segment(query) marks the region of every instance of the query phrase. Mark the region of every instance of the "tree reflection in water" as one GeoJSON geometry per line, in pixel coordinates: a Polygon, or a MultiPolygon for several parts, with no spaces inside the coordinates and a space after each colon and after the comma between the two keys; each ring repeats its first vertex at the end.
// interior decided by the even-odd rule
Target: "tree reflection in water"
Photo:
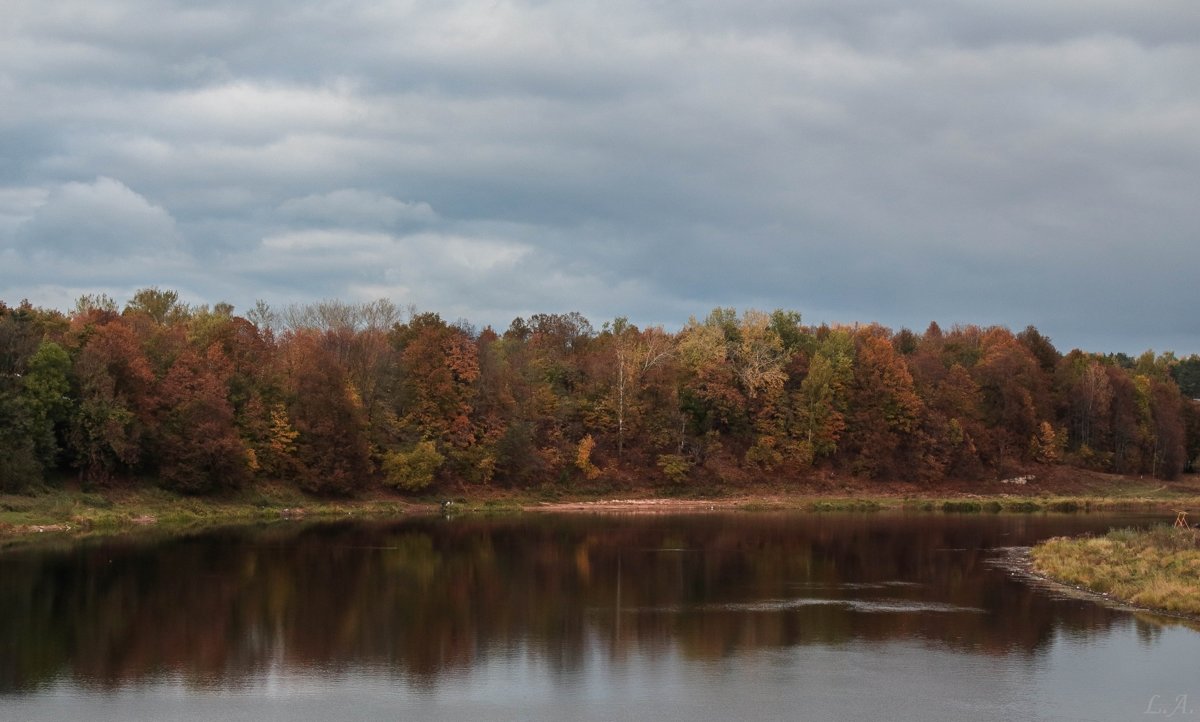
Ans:
{"type": "Polygon", "coordinates": [[[608,663],[619,664],[628,656],[676,652],[693,659],[718,659],[746,649],[907,639],[988,655],[1036,655],[1057,631],[1086,636],[1132,620],[1130,614],[1076,600],[1058,600],[995,567],[996,548],[1029,544],[1049,535],[1105,529],[1124,520],[1095,517],[780,514],[673,516],[529,516],[493,519],[435,519],[224,529],[180,537],[106,539],[56,548],[23,548],[0,555],[0,692],[35,689],[60,678],[103,688],[141,684],[172,674],[197,687],[235,687],[276,667],[320,669],[334,675],[370,665],[417,685],[436,685],[445,673],[469,668],[497,654],[530,653],[559,675],[594,662],[596,647],[608,663]]]}

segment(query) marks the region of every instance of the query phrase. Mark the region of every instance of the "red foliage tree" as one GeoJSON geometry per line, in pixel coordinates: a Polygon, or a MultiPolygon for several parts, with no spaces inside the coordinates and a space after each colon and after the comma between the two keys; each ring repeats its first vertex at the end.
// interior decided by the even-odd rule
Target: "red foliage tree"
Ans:
{"type": "Polygon", "coordinates": [[[860,335],[854,372],[848,395],[849,412],[844,452],[850,460],[851,470],[870,477],[922,475],[923,440],[919,427],[923,406],[915,391],[912,377],[903,359],[896,351],[885,333],[872,329],[860,335]]]}
{"type": "Polygon", "coordinates": [[[297,434],[294,443],[299,466],[298,481],[301,487],[314,493],[340,495],[350,494],[365,485],[372,473],[366,434],[365,415],[360,401],[356,396],[336,355],[323,341],[319,332],[304,330],[286,336],[283,341],[286,364],[286,387],[288,395],[288,415],[297,434]]]}
{"type": "Polygon", "coordinates": [[[228,399],[228,381],[233,369],[220,349],[215,345],[202,357],[191,349],[183,350],[157,388],[156,431],[158,471],[163,484],[186,493],[200,493],[241,486],[249,476],[248,449],[239,436],[234,423],[234,410],[228,399]]]}

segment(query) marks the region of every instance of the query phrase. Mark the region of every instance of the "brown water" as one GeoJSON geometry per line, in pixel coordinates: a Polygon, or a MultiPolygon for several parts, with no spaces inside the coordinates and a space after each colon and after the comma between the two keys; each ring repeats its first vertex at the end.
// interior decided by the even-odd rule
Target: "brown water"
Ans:
{"type": "Polygon", "coordinates": [[[828,720],[1200,719],[1200,633],[1187,625],[1068,598],[1027,582],[996,564],[1004,548],[1029,545],[1038,539],[1148,521],[1107,516],[728,514],[682,516],[539,516],[236,528],[179,537],[112,539],[58,547],[29,547],[0,553],[0,720],[304,720],[381,719],[448,720],[828,720]]]}

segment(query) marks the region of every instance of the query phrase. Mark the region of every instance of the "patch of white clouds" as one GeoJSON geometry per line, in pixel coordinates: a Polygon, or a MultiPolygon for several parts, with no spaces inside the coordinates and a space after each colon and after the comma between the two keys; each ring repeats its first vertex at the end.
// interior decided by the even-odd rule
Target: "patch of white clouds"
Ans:
{"type": "Polygon", "coordinates": [[[137,288],[153,285],[167,285],[185,292],[201,287],[193,258],[187,250],[185,239],[169,211],[115,179],[101,176],[90,182],[67,182],[47,188],[7,189],[0,193],[0,215],[10,227],[0,253],[0,298],[28,297],[56,308],[69,308],[80,294],[103,292],[125,298],[137,288]]]}
{"type": "Polygon", "coordinates": [[[117,180],[104,176],[90,182],[69,182],[51,189],[29,219],[15,229],[16,244],[28,254],[64,254],[95,258],[102,264],[107,259],[122,259],[131,255],[165,257],[177,253],[183,240],[170,213],[117,180]]]}
{"type": "Polygon", "coordinates": [[[403,224],[428,224],[438,220],[438,216],[429,204],[422,201],[408,202],[380,193],[351,188],[287,199],[277,207],[278,215],[290,220],[355,227],[366,226],[381,226],[388,227],[403,224]]]}
{"type": "Polygon", "coordinates": [[[314,86],[270,85],[259,82],[236,81],[231,83],[147,97],[146,120],[158,128],[178,131],[188,136],[203,135],[225,139],[246,139],[277,138],[284,128],[289,134],[347,129],[365,118],[371,110],[356,94],[352,84],[344,82],[314,86]]]}
{"type": "Polygon", "coordinates": [[[237,266],[252,270],[263,270],[271,268],[322,267],[327,269],[387,274],[397,269],[426,278],[455,278],[461,275],[476,280],[511,269],[530,252],[530,247],[517,242],[486,238],[474,238],[434,232],[425,232],[399,236],[380,232],[367,232],[344,229],[306,229],[285,232],[265,237],[258,249],[239,258],[237,266]]]}
{"type": "Polygon", "coordinates": [[[342,230],[329,230],[308,229],[297,231],[292,231],[266,237],[262,241],[262,250],[272,253],[322,253],[326,252],[343,253],[359,250],[380,250],[392,245],[395,239],[390,235],[383,233],[366,233],[342,230]]]}
{"type": "MultiPolygon", "coordinates": [[[[351,299],[368,300],[378,298],[413,299],[422,310],[434,310],[447,319],[464,319],[478,327],[489,326],[503,331],[515,317],[543,313],[580,311],[598,328],[619,313],[612,310],[617,300],[617,307],[654,307],[656,314],[637,319],[639,324],[678,327],[687,316],[687,309],[675,302],[660,303],[657,289],[638,278],[607,280],[590,267],[572,267],[538,253],[528,253],[500,244],[492,247],[492,257],[482,269],[478,262],[468,264],[452,254],[428,265],[421,263],[399,263],[390,267],[378,278],[349,284],[347,294],[351,299]],[[465,265],[473,267],[467,272],[455,270],[465,265]]],[[[477,244],[459,239],[463,249],[474,248],[477,244]]]]}
{"type": "Polygon", "coordinates": [[[29,220],[37,209],[45,204],[49,196],[49,190],[42,187],[0,187],[0,248],[11,244],[14,231],[21,225],[29,220]]]}

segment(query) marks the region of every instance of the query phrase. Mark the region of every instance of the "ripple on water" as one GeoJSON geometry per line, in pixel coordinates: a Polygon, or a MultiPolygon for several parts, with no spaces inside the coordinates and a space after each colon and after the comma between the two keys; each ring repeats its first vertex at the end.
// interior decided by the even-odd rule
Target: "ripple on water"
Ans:
{"type": "Polygon", "coordinates": [[[772,612],[814,606],[843,606],[853,611],[865,613],[912,613],[927,612],[946,613],[957,612],[980,613],[985,611],[979,608],[960,606],[946,603],[898,599],[858,600],[852,599],[796,598],[794,599],[764,600],[759,602],[706,605],[708,609],[727,611],[772,612]]]}
{"type": "MultiPolygon", "coordinates": [[[[862,613],[982,613],[984,609],[937,602],[899,599],[884,599],[868,600],[804,597],[783,599],[772,599],[749,602],[735,602],[702,604],[691,606],[673,605],[628,607],[617,610],[624,614],[674,614],[688,611],[770,613],[820,606],[843,607],[851,611],[862,613]]],[[[609,611],[601,608],[592,608],[593,612],[609,611]]]]}

